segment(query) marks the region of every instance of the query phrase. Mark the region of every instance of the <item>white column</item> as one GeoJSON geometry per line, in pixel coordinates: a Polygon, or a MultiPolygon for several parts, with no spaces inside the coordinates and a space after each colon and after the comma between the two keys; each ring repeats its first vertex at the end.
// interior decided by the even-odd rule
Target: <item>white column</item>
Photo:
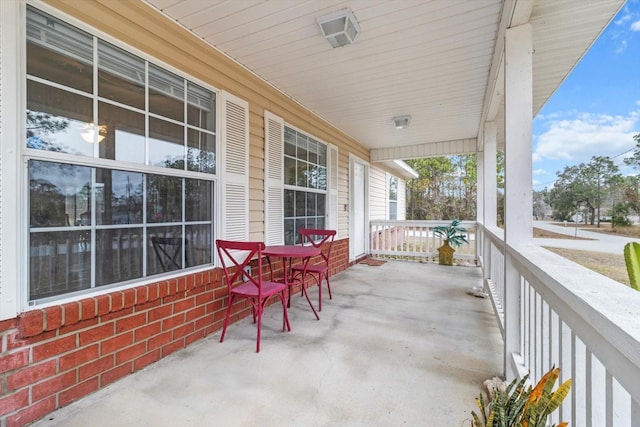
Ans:
{"type": "Polygon", "coordinates": [[[24,84],[20,78],[23,74],[21,48],[21,35],[25,31],[20,27],[23,20],[22,13],[25,8],[23,2],[0,0],[0,91],[2,95],[0,106],[0,198],[2,202],[0,206],[0,320],[16,317],[22,306],[21,296],[25,293],[25,281],[27,276],[24,266],[27,265],[23,255],[28,253],[25,249],[25,222],[21,216],[23,200],[22,193],[26,186],[22,185],[24,181],[22,175],[26,169],[22,165],[20,155],[21,151],[20,146],[25,140],[21,113],[26,109],[22,96],[24,84]]]}
{"type": "Polygon", "coordinates": [[[520,322],[521,277],[515,267],[508,247],[512,245],[532,242],[532,162],[531,158],[532,114],[532,27],[528,23],[505,30],[505,234],[505,284],[504,307],[505,319],[504,362],[504,374],[508,382],[516,377],[520,367],[516,361],[520,359],[520,322]]]}
{"type": "Polygon", "coordinates": [[[497,223],[497,142],[497,127],[495,122],[486,122],[484,125],[484,167],[485,171],[484,178],[484,216],[483,220],[486,227],[495,227],[497,223]]]}
{"type": "Polygon", "coordinates": [[[530,23],[508,29],[505,33],[505,239],[507,243],[529,243],[532,239],[532,117],[533,113],[532,98],[532,32],[530,23]]]}
{"type": "MultiPolygon", "coordinates": [[[[480,151],[476,150],[477,167],[476,174],[477,178],[476,189],[477,194],[476,197],[476,207],[477,211],[476,218],[477,223],[484,225],[484,175],[485,171],[484,162],[484,151],[480,151]]],[[[484,250],[484,242],[486,239],[484,235],[480,230],[480,227],[476,227],[476,234],[475,238],[476,254],[477,259],[481,258],[484,260],[485,253],[484,250]]],[[[482,140],[482,135],[479,135],[479,141],[482,140]]],[[[481,143],[477,145],[483,145],[481,143]]],[[[483,260],[483,266],[485,265],[483,260]]]]}
{"type": "MultiPolygon", "coordinates": [[[[483,193],[484,201],[483,226],[493,228],[497,226],[497,161],[496,157],[497,151],[497,125],[493,122],[485,122],[483,132],[484,150],[483,154],[484,174],[484,188],[483,193]]],[[[491,240],[485,237],[483,244],[483,259],[484,263],[483,276],[483,284],[485,292],[488,292],[488,281],[495,278],[491,278],[492,266],[491,249],[492,245],[491,240]]]]}

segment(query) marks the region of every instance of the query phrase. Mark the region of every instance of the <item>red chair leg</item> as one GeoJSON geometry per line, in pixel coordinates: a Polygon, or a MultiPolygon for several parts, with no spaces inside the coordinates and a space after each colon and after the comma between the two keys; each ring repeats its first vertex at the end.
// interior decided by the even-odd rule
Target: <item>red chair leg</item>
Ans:
{"type": "Polygon", "coordinates": [[[288,330],[286,331],[291,331],[289,320],[288,318],[287,307],[286,307],[284,291],[282,292],[284,293],[279,294],[283,307],[283,331],[288,330]]]}
{"type": "Polygon", "coordinates": [[[223,326],[223,330],[221,335],[220,342],[223,342],[224,336],[225,336],[228,325],[230,318],[230,314],[233,302],[233,298],[234,296],[232,293],[228,298],[228,305],[226,314],[223,326]]]}
{"type": "Polygon", "coordinates": [[[257,338],[256,351],[258,354],[260,350],[261,330],[262,316],[262,312],[260,311],[257,316],[257,338]]]}

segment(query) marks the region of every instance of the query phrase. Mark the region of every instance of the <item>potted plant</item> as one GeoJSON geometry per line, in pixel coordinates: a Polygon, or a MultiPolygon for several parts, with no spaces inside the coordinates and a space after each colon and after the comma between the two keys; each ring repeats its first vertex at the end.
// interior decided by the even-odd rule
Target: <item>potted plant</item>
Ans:
{"type": "MultiPolygon", "coordinates": [[[[568,394],[571,387],[571,379],[566,380],[554,391],[552,390],[559,377],[560,369],[552,367],[540,380],[533,389],[531,386],[526,387],[529,375],[525,376],[522,380],[514,379],[508,386],[503,383],[495,384],[493,388],[488,388],[489,394],[488,402],[484,400],[482,392],[476,400],[476,405],[480,411],[480,415],[472,410],[472,427],[525,427],[546,427],[549,415],[557,409],[568,394]]],[[[554,427],[566,427],[568,423],[562,422],[554,427]]]]}
{"type": "Polygon", "coordinates": [[[454,219],[449,225],[443,226],[437,226],[433,228],[433,234],[444,239],[443,245],[438,249],[439,257],[439,265],[453,265],[453,255],[455,251],[454,247],[458,247],[462,245],[462,243],[469,243],[466,237],[467,229],[464,227],[460,226],[460,220],[454,219]]]}

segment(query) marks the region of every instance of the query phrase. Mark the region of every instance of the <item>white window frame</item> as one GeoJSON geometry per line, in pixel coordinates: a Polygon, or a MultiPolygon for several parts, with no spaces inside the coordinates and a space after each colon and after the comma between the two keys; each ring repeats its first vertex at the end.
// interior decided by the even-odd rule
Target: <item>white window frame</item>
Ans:
{"type": "Polygon", "coordinates": [[[284,193],[285,187],[294,190],[301,187],[285,186],[284,181],[284,132],[285,126],[303,134],[326,146],[327,150],[327,187],[325,193],[325,228],[337,230],[338,210],[337,206],[338,170],[338,150],[336,146],[320,139],[286,122],[280,117],[269,111],[265,111],[265,176],[264,180],[265,208],[265,244],[270,245],[284,244],[284,193]]]}
{"type": "MultiPolygon", "coordinates": [[[[0,300],[0,320],[12,318],[21,312],[36,307],[40,308],[75,300],[86,295],[98,295],[158,281],[159,275],[141,277],[130,282],[101,286],[48,298],[29,306],[29,280],[28,261],[24,255],[28,248],[29,235],[28,222],[29,209],[28,202],[28,177],[27,164],[29,159],[68,162],[78,157],[56,153],[39,153],[35,150],[26,148],[24,141],[26,129],[26,70],[24,66],[26,55],[26,19],[27,3],[61,20],[181,77],[213,92],[216,97],[216,108],[215,151],[220,154],[221,110],[218,104],[222,98],[220,90],[116,39],[48,5],[36,1],[30,2],[0,2],[1,26],[0,64],[7,64],[0,75],[0,88],[3,98],[0,108],[0,135],[2,139],[0,195],[3,201],[0,219],[0,292],[3,296],[0,300]]],[[[221,210],[221,161],[216,153],[216,175],[179,170],[179,177],[210,180],[213,187],[212,212],[213,240],[221,234],[220,214],[221,210]]],[[[172,176],[174,172],[169,169],[161,171],[156,168],[140,165],[134,168],[130,162],[119,168],[118,161],[109,160],[109,169],[135,171],[152,174],[165,173],[172,176]]],[[[93,168],[104,168],[107,159],[88,157],[81,164],[93,168]]],[[[185,269],[161,275],[165,279],[185,275],[185,269]]],[[[213,263],[188,269],[193,272],[211,268],[213,263]]],[[[215,260],[215,244],[211,248],[215,260]]]]}
{"type": "Polygon", "coordinates": [[[398,220],[399,192],[400,182],[399,178],[391,174],[387,174],[386,198],[387,200],[387,211],[386,215],[389,220],[398,220]],[[395,180],[396,192],[395,196],[396,196],[395,200],[391,198],[391,188],[393,180],[395,180]],[[391,210],[392,204],[395,208],[395,218],[392,218],[392,214],[391,210]]]}

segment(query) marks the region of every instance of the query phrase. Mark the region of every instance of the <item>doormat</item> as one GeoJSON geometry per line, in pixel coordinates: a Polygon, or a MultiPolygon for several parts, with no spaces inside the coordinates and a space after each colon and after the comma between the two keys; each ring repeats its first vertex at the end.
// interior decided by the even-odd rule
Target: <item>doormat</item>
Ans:
{"type": "Polygon", "coordinates": [[[367,258],[363,260],[358,263],[363,264],[370,266],[380,266],[387,262],[384,260],[377,259],[371,258],[367,258]]]}

